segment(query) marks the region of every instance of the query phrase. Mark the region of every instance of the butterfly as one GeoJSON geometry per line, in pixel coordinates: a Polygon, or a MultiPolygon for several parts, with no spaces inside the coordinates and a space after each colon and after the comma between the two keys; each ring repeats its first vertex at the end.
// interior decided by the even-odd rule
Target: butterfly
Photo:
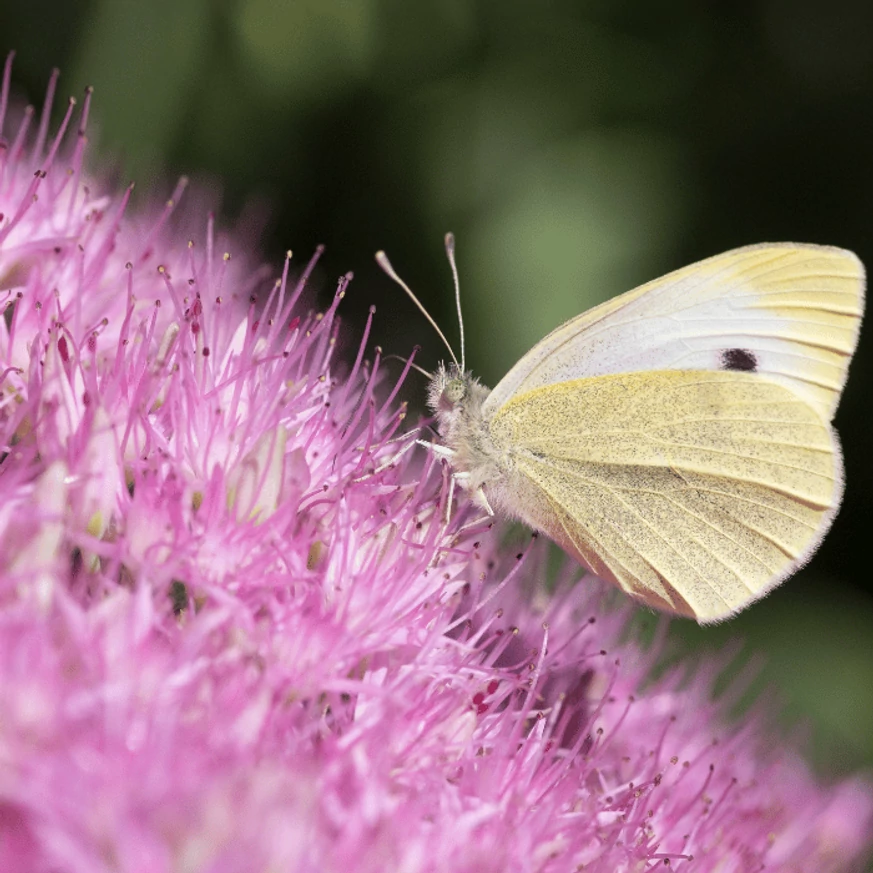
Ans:
{"type": "MultiPolygon", "coordinates": [[[[509,515],[543,532],[586,567],[645,605],[707,624],[726,619],[769,592],[807,562],[832,524],[843,494],[843,464],[838,438],[831,424],[859,335],[865,288],[864,268],[855,254],[839,248],[789,243],[750,245],[703,260],[641,286],[565,322],[529,350],[491,391],[465,369],[463,331],[453,237],[447,234],[446,246],[454,277],[461,332],[461,362],[429,314],[453,359],[431,375],[428,396],[443,445],[433,446],[452,465],[453,475],[489,511],[509,515]]],[[[378,261],[424,311],[380,251],[378,261]]]]}

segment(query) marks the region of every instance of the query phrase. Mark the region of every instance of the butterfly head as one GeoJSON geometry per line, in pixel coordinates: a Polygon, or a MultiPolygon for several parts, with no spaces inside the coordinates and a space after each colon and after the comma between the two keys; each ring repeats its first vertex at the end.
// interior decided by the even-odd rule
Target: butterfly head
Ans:
{"type": "Polygon", "coordinates": [[[469,387],[473,378],[471,374],[462,372],[457,364],[451,363],[447,366],[441,362],[436,372],[431,378],[428,390],[428,404],[436,415],[450,411],[463,404],[469,393],[469,387]]]}
{"type": "Polygon", "coordinates": [[[445,435],[455,429],[460,422],[474,419],[480,416],[481,404],[490,391],[468,371],[464,371],[455,363],[440,365],[431,379],[428,390],[428,404],[438,421],[440,432],[445,435]]]}

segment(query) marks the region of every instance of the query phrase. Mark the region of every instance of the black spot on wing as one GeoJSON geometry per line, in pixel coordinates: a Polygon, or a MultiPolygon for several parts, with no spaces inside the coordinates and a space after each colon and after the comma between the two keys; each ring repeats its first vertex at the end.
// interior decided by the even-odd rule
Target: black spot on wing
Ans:
{"type": "Polygon", "coordinates": [[[756,372],[758,365],[758,360],[754,353],[745,349],[734,348],[721,351],[721,365],[722,369],[727,370],[749,372],[756,372]]]}

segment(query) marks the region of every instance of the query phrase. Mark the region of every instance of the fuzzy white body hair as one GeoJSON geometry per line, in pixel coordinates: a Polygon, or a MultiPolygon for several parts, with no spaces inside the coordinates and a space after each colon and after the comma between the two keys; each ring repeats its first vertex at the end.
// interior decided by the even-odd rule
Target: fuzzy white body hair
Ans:
{"type": "Polygon", "coordinates": [[[454,364],[446,365],[441,363],[428,386],[428,404],[436,417],[441,441],[451,452],[450,462],[458,483],[485,507],[492,507],[501,514],[520,520],[536,529],[547,530],[548,508],[544,503],[543,494],[517,468],[518,448],[504,444],[493,437],[488,418],[483,412],[483,405],[491,391],[469,372],[463,372],[454,364]]]}

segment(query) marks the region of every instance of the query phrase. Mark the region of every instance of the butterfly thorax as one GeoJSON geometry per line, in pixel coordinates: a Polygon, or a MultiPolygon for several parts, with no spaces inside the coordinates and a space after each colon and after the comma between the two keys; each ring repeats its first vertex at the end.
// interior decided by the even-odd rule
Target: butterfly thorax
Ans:
{"type": "Polygon", "coordinates": [[[456,473],[464,474],[467,478],[467,485],[474,491],[480,489],[483,484],[499,477],[501,467],[499,453],[492,441],[488,425],[481,407],[491,390],[483,385],[469,372],[463,372],[454,363],[447,366],[441,364],[430,382],[428,393],[428,403],[436,418],[441,441],[452,453],[451,464],[456,473]]]}

